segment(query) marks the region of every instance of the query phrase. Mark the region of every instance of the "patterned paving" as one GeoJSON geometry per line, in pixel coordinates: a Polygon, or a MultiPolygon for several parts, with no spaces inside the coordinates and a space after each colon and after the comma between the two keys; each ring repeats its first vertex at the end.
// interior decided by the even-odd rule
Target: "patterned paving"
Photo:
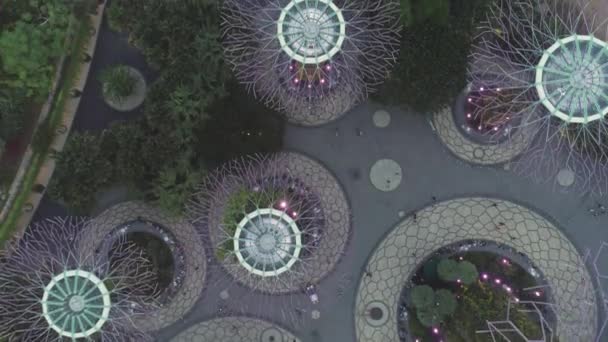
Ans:
{"type": "Polygon", "coordinates": [[[196,324],[183,332],[171,340],[171,342],[301,342],[293,334],[271,323],[257,319],[245,317],[224,317],[213,319],[196,324]]]}
{"type": "Polygon", "coordinates": [[[444,109],[437,112],[433,115],[433,122],[435,126],[437,135],[447,148],[458,157],[470,163],[486,165],[498,164],[506,162],[512,159],[524,151],[528,144],[529,138],[533,136],[534,130],[533,125],[526,125],[517,130],[513,137],[502,143],[496,144],[480,144],[472,141],[463,135],[456,125],[453,116],[451,107],[445,107],[444,109]]]}
{"type": "Polygon", "coordinates": [[[140,202],[126,202],[114,206],[106,210],[93,220],[92,224],[96,225],[97,229],[92,231],[90,235],[83,239],[82,249],[91,250],[99,247],[99,243],[115,228],[125,223],[139,219],[143,219],[159,224],[171,232],[185,252],[185,259],[183,263],[185,270],[185,277],[180,288],[168,304],[163,305],[155,315],[135,322],[142,330],[149,331],[158,330],[171,324],[182,318],[193,306],[201,294],[205,285],[206,267],[205,252],[199,235],[191,225],[184,220],[171,218],[164,215],[157,209],[140,202]]]}
{"type": "MultiPolygon", "coordinates": [[[[351,226],[349,205],[345,195],[340,185],[332,174],[320,164],[309,158],[297,153],[281,153],[264,162],[271,162],[273,166],[271,172],[283,172],[300,181],[319,197],[320,205],[324,213],[326,222],[323,231],[323,237],[313,251],[312,255],[306,258],[306,262],[294,265],[293,270],[276,277],[261,278],[257,276],[252,277],[250,272],[240,265],[232,262],[227,257],[222,263],[225,270],[241,283],[248,287],[268,293],[280,293],[301,291],[303,284],[316,283],[334,269],[343,254],[349,239],[351,226]]],[[[206,216],[205,212],[209,213],[207,227],[202,227],[203,230],[210,229],[210,237],[213,246],[221,246],[221,222],[226,200],[218,200],[217,203],[210,201],[209,208],[203,209],[204,205],[199,208],[193,207],[192,212],[195,216],[206,216]]],[[[248,165],[248,168],[260,168],[260,172],[266,172],[263,165],[248,165]]]]}
{"type": "Polygon", "coordinates": [[[405,219],[380,243],[368,261],[368,270],[373,276],[362,275],[356,300],[355,319],[356,335],[359,342],[399,341],[396,316],[398,300],[403,286],[419,265],[433,252],[443,246],[467,239],[491,240],[508,246],[528,256],[531,262],[542,271],[552,289],[559,321],[558,334],[561,341],[591,341],[597,314],[595,305],[581,305],[581,303],[592,303],[596,300],[589,274],[579,253],[563,234],[547,220],[526,208],[507,201],[483,198],[461,198],[432,205],[405,219]],[[367,313],[371,308],[390,308],[384,313],[390,317],[383,322],[371,319],[367,313]],[[591,321],[580,322],[580,317],[592,317],[591,321]]]}

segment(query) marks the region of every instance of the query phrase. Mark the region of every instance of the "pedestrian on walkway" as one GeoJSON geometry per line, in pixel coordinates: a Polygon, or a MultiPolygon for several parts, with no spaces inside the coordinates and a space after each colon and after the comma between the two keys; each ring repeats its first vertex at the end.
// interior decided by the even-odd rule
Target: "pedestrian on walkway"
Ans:
{"type": "Polygon", "coordinates": [[[356,132],[357,136],[361,136],[363,135],[363,131],[359,128],[356,128],[356,132]]]}

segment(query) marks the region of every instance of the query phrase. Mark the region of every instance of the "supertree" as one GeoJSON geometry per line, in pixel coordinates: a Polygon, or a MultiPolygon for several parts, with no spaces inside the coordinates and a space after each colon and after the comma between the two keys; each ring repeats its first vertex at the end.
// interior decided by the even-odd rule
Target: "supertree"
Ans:
{"type": "MultiPolygon", "coordinates": [[[[602,263],[606,260],[605,255],[608,250],[608,244],[602,241],[599,248],[595,251],[587,248],[583,258],[584,262],[592,266],[592,275],[595,281],[587,283],[573,283],[569,289],[569,295],[577,304],[573,311],[565,317],[558,314],[558,309],[554,303],[541,300],[509,300],[504,320],[486,320],[486,328],[478,330],[477,334],[485,334],[491,336],[493,342],[511,340],[505,337],[509,336],[518,341],[538,341],[549,342],[558,340],[558,333],[564,336],[568,336],[569,340],[597,342],[604,341],[608,332],[608,276],[602,263]],[[542,326],[542,336],[526,336],[521,329],[521,323],[513,319],[512,315],[513,311],[522,311],[535,318],[542,326]]],[[[566,265],[571,273],[575,275],[574,280],[583,275],[586,271],[575,265],[566,265]]],[[[552,290],[550,286],[529,287],[523,290],[532,293],[538,291],[552,290]]]]}
{"type": "Polygon", "coordinates": [[[477,92],[486,92],[495,100],[487,100],[470,115],[493,117],[499,117],[502,122],[487,134],[505,135],[514,140],[522,131],[529,132],[535,137],[513,165],[515,171],[540,180],[553,179],[560,170],[567,170],[570,178],[584,191],[590,190],[605,194],[608,184],[608,122],[605,117],[608,112],[608,32],[599,32],[606,29],[606,19],[598,19],[589,8],[589,0],[576,1],[520,0],[497,0],[489,10],[487,19],[481,26],[480,34],[475,40],[469,72],[472,88],[477,92]]]}
{"type": "Polygon", "coordinates": [[[138,250],[125,241],[116,241],[111,257],[97,253],[93,250],[80,250],[76,248],[86,229],[96,229],[83,219],[64,219],[56,218],[32,224],[20,240],[9,243],[3,251],[0,263],[0,336],[7,337],[9,341],[62,341],[66,340],[133,341],[148,341],[152,338],[136,328],[132,320],[156,309],[154,298],[155,294],[154,273],[150,271],[150,262],[142,257],[138,250]]]}
{"type": "MultiPolygon", "coordinates": [[[[282,153],[267,156],[257,155],[245,157],[227,163],[208,176],[188,207],[189,215],[195,226],[199,228],[221,272],[231,277],[218,277],[223,286],[229,287],[236,282],[259,293],[260,297],[272,301],[274,295],[302,292],[315,285],[333,269],[343,253],[347,243],[350,230],[350,217],[345,196],[335,179],[319,164],[301,155],[293,153],[282,153]]],[[[278,304],[291,316],[299,296],[281,296],[287,303],[278,304]]],[[[242,309],[248,306],[245,302],[241,302],[242,309]]],[[[251,290],[246,294],[251,297],[251,290]]]]}
{"type": "Polygon", "coordinates": [[[222,30],[226,58],[232,65],[238,79],[258,98],[269,106],[285,113],[290,121],[304,125],[318,125],[335,119],[361,101],[388,76],[392,65],[396,61],[399,45],[399,4],[393,0],[225,0],[222,12],[222,30]]]}

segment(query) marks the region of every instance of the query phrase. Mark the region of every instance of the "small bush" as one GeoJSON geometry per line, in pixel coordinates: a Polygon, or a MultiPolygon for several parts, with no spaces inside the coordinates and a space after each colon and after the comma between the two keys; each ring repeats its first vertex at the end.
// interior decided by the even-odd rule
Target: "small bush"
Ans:
{"type": "Polygon", "coordinates": [[[104,69],[99,76],[99,80],[102,84],[104,96],[109,100],[114,102],[121,103],[135,91],[137,80],[132,74],[128,67],[123,65],[119,65],[104,69]]]}

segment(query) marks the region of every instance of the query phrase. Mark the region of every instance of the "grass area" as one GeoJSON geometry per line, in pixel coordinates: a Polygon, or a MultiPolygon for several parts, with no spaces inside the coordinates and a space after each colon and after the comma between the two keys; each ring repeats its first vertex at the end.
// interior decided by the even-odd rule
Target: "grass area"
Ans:
{"type": "MultiPolygon", "coordinates": [[[[80,55],[90,36],[91,21],[89,16],[85,16],[82,20],[74,20],[77,26],[74,30],[74,38],[67,48],[70,53],[61,77],[61,84],[51,106],[51,110],[47,119],[49,123],[39,125],[39,130],[48,130],[48,132],[54,132],[61,121],[65,103],[70,91],[76,80],[81,64],[80,55]]],[[[49,150],[51,141],[45,143],[45,148],[38,150],[34,149],[31,161],[21,185],[4,222],[0,226],[0,246],[10,238],[16,229],[16,225],[25,204],[31,192],[35,181],[49,150]]],[[[37,132],[32,141],[36,138],[37,132]]]]}

